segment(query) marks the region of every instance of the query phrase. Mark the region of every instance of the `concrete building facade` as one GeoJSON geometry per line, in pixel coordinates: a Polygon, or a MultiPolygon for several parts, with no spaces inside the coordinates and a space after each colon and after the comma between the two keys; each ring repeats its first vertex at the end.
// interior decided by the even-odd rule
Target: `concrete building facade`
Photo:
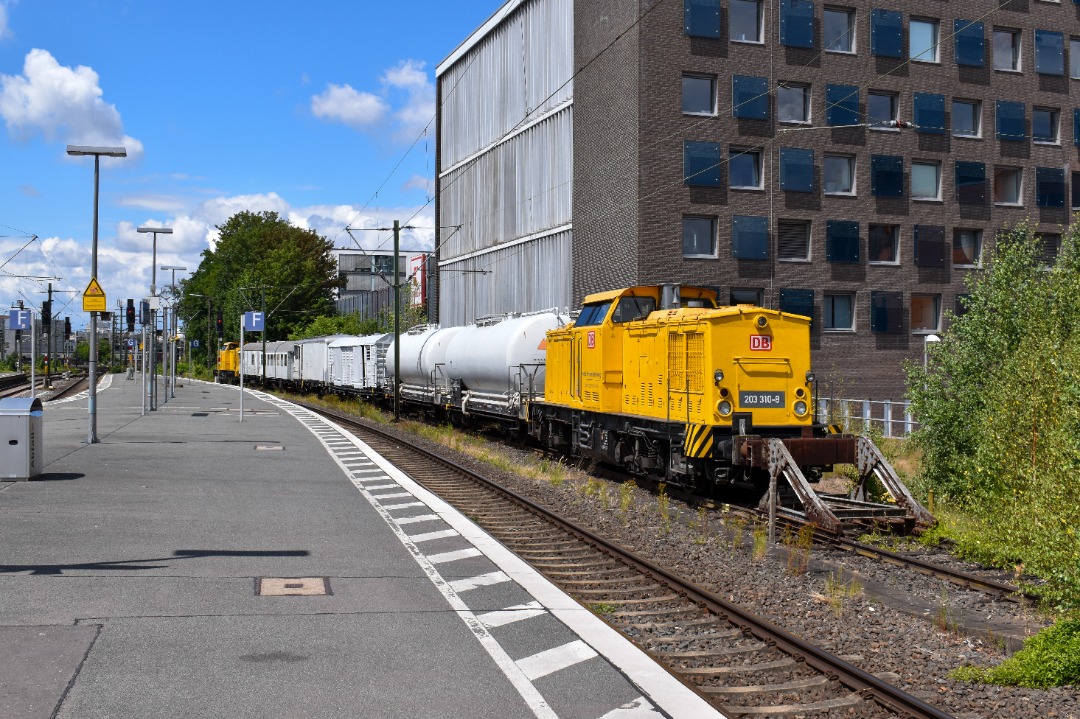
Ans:
{"type": "MultiPolygon", "coordinates": [[[[928,337],[944,329],[1000,230],[1027,221],[1043,236],[1049,262],[1080,198],[1080,103],[1072,98],[1080,76],[1080,3],[1045,0],[914,0],[892,4],[866,0],[535,0],[509,3],[439,68],[440,138],[465,131],[462,123],[483,122],[484,106],[455,95],[472,62],[485,62],[486,39],[530,9],[572,34],[571,135],[546,137],[548,155],[572,149],[568,256],[544,256],[555,305],[576,305],[586,293],[629,285],[672,281],[716,287],[723,302],[751,303],[812,316],[816,373],[836,396],[899,400],[904,396],[903,361],[921,361],[928,337]],[[446,112],[448,101],[469,107],[446,112]]],[[[517,162],[474,178],[491,202],[484,210],[500,218],[531,195],[498,193],[507,172],[530,177],[531,165],[517,162]]],[[[439,225],[469,224],[476,220],[442,189],[449,176],[440,168],[439,225]]],[[[490,263],[484,282],[530,290],[510,262],[490,263]]],[[[499,66],[506,84],[529,82],[547,67],[519,62],[499,66]]],[[[496,223],[477,235],[493,249],[515,241],[496,223]]],[[[456,303],[457,278],[440,274],[440,306],[456,303]]],[[[454,267],[452,242],[440,242],[440,269],[454,267]]],[[[491,312],[536,308],[493,302],[491,312]]],[[[439,313],[443,323],[461,324],[462,317],[439,313]]],[[[564,179],[544,176],[549,186],[564,179]]]]}

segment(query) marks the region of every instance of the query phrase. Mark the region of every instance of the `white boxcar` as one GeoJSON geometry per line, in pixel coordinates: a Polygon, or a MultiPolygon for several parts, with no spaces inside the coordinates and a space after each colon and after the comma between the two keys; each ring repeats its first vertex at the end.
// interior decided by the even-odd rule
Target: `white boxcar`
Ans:
{"type": "Polygon", "coordinates": [[[331,385],[356,390],[371,390],[379,387],[384,379],[384,374],[379,359],[385,356],[385,347],[388,342],[392,342],[392,335],[377,334],[365,336],[346,336],[335,340],[329,344],[331,372],[331,385]]]}
{"type": "MultiPolygon", "coordinates": [[[[283,383],[291,382],[293,378],[292,366],[295,349],[295,343],[290,341],[279,341],[275,342],[267,342],[265,346],[265,376],[268,382],[283,383]]],[[[245,343],[241,353],[241,363],[243,375],[248,378],[261,380],[264,375],[264,348],[262,342],[245,343]]]]}
{"type": "Polygon", "coordinates": [[[297,342],[297,352],[294,360],[293,375],[295,379],[305,386],[330,386],[330,363],[329,344],[345,335],[333,335],[302,340],[297,342]]]}

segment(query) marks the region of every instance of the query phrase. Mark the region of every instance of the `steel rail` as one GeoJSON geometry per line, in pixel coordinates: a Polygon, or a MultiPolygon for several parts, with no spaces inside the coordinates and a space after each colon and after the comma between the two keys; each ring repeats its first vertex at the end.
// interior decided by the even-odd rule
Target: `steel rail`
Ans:
{"type": "Polygon", "coordinates": [[[405,445],[428,460],[436,462],[471,479],[529,511],[540,516],[606,554],[617,557],[683,596],[707,608],[715,614],[798,659],[867,699],[875,701],[889,710],[912,719],[955,719],[949,714],[942,711],[784,630],[772,623],[623,548],[601,537],[508,488],[487,479],[466,467],[404,439],[363,423],[345,414],[292,399],[297,404],[346,426],[377,435],[389,441],[405,445]]]}

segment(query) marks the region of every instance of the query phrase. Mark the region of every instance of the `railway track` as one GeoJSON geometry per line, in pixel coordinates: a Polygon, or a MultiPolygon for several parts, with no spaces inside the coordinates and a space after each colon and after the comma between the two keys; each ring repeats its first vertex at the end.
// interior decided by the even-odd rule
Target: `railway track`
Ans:
{"type": "MultiPolygon", "coordinates": [[[[14,397],[30,390],[31,384],[28,378],[24,374],[19,381],[10,382],[0,390],[0,399],[14,397]]],[[[53,401],[85,389],[87,382],[86,378],[75,377],[64,387],[47,398],[42,401],[53,401]]],[[[36,386],[39,393],[43,391],[46,379],[42,376],[38,376],[36,386]]]]}
{"type": "Polygon", "coordinates": [[[552,513],[528,499],[494,483],[468,469],[348,415],[307,404],[298,403],[346,427],[420,483],[447,500],[526,561],[637,644],[680,679],[697,690],[727,716],[841,716],[874,719],[878,717],[942,718],[951,716],[698,586],[552,513]]]}

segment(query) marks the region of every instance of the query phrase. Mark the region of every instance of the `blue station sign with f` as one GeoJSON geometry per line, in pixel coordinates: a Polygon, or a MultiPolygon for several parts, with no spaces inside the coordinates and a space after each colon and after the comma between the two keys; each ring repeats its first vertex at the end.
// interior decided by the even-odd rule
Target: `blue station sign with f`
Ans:
{"type": "Polygon", "coordinates": [[[261,332],[265,330],[264,312],[251,311],[243,313],[243,329],[246,331],[252,331],[261,332]]]}
{"type": "Polygon", "coordinates": [[[22,309],[12,308],[9,313],[9,329],[16,330],[31,330],[30,311],[26,309],[22,309]]]}

